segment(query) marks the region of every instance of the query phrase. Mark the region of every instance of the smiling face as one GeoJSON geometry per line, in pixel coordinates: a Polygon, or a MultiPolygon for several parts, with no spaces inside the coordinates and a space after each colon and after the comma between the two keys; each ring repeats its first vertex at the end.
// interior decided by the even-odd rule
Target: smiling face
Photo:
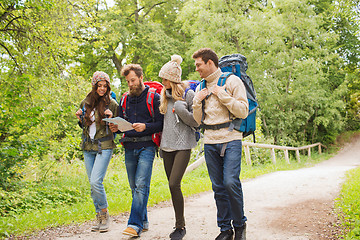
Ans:
{"type": "Polygon", "coordinates": [[[211,64],[211,60],[208,60],[208,61],[206,64],[201,57],[197,57],[199,58],[195,58],[195,60],[196,72],[197,70],[201,78],[205,78],[210,75],[213,71],[211,64]]]}
{"type": "Polygon", "coordinates": [[[162,78],[162,83],[166,89],[171,89],[170,81],[164,78],[162,78]]]}
{"type": "Polygon", "coordinates": [[[142,82],[143,76],[142,76],[139,78],[134,71],[130,71],[128,75],[126,76],[125,77],[126,80],[129,88],[129,95],[132,96],[139,96],[142,92],[144,90],[144,86],[142,82]]]}
{"type": "Polygon", "coordinates": [[[104,80],[97,82],[97,87],[96,91],[99,96],[104,96],[107,91],[108,87],[107,82],[104,80]]]}

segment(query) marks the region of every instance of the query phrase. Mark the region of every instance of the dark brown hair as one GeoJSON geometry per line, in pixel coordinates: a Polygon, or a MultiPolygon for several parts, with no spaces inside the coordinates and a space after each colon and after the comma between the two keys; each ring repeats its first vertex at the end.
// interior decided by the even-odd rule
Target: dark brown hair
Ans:
{"type": "Polygon", "coordinates": [[[219,62],[217,54],[211,49],[209,48],[202,48],[198,50],[192,55],[193,60],[194,59],[201,57],[205,64],[209,61],[207,60],[212,60],[217,68],[218,66],[218,62],[219,62]]]}
{"type": "Polygon", "coordinates": [[[90,115],[94,108],[95,108],[99,115],[99,117],[96,121],[101,124],[106,124],[101,120],[106,117],[104,112],[108,107],[110,103],[110,96],[111,88],[108,82],[106,82],[107,88],[107,89],[106,93],[102,96],[98,95],[97,91],[98,87],[98,83],[97,83],[92,87],[92,91],[87,95],[87,99],[89,99],[85,104],[85,110],[86,108],[85,117],[85,121],[86,125],[91,126],[92,122],[90,119],[90,115]]]}
{"type": "Polygon", "coordinates": [[[139,78],[143,75],[143,71],[142,67],[138,64],[128,64],[124,66],[121,70],[121,75],[126,77],[130,72],[130,71],[134,71],[138,78],[139,78]]]}

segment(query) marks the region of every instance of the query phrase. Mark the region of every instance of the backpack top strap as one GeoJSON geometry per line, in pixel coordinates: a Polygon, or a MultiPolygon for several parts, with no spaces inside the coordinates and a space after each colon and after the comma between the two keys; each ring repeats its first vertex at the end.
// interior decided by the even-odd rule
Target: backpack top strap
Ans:
{"type": "Polygon", "coordinates": [[[153,104],[154,98],[156,91],[156,89],[154,88],[149,88],[147,95],[147,101],[146,99],[147,105],[147,107],[149,111],[150,115],[152,118],[153,122],[155,121],[154,116],[154,108],[153,104]]]}

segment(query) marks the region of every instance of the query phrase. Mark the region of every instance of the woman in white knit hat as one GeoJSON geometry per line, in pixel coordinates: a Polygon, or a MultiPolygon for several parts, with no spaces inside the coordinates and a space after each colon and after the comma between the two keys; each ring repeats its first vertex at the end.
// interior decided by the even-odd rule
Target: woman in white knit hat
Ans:
{"type": "Polygon", "coordinates": [[[161,69],[158,76],[161,77],[164,88],[162,89],[159,109],[164,116],[164,121],[160,148],[164,163],[165,170],[168,180],[176,219],[174,231],[170,235],[170,239],[179,240],[183,238],[186,234],[184,213],[184,201],[181,189],[181,181],[191,156],[191,149],[196,146],[196,139],[194,127],[199,126],[192,116],[192,105],[195,94],[193,90],[186,89],[181,79],[182,70],[180,66],[182,59],[180,55],[173,55],[170,61],[165,64],[161,69]]]}

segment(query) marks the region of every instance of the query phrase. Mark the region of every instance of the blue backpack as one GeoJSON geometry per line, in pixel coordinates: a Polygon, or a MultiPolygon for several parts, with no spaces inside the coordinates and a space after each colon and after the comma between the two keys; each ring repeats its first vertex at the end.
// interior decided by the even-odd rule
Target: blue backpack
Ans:
{"type": "MultiPolygon", "coordinates": [[[[217,85],[219,86],[223,86],[229,76],[233,74],[239,77],[242,81],[246,89],[249,106],[249,113],[246,119],[235,118],[229,125],[229,127],[237,130],[243,132],[243,137],[245,137],[252,134],[255,142],[255,137],[254,133],[256,128],[256,112],[258,105],[256,97],[256,93],[251,79],[246,73],[248,66],[246,61],[246,57],[240,54],[234,54],[221,57],[219,61],[219,66],[223,73],[219,79],[217,85]]],[[[206,87],[206,81],[202,80],[200,84],[200,90],[206,87]]],[[[222,126],[218,126],[215,128],[224,127],[222,126]]]]}
{"type": "MultiPolygon", "coordinates": [[[[188,83],[188,86],[185,90],[183,99],[184,98],[185,100],[186,96],[186,95],[189,90],[193,90],[194,92],[196,91],[196,87],[200,84],[200,81],[196,80],[183,80],[188,83]]],[[[202,137],[202,134],[201,134],[199,126],[194,128],[196,139],[197,143],[202,137]]]]}

